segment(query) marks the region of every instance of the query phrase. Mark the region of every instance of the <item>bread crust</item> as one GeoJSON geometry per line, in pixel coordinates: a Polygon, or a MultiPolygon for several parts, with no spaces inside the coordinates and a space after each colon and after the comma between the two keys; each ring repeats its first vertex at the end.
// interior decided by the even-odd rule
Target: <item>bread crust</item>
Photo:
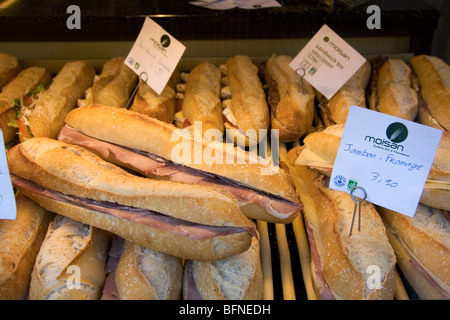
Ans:
{"type": "Polygon", "coordinates": [[[11,54],[1,52],[0,55],[0,90],[8,83],[19,73],[21,69],[21,65],[17,57],[10,55],[11,54]]]}
{"type": "Polygon", "coordinates": [[[221,86],[220,82],[221,78],[221,74],[218,67],[206,61],[204,61],[193,68],[189,74],[182,104],[182,111],[184,116],[192,126],[196,121],[200,121],[202,125],[202,135],[206,130],[211,129],[219,130],[222,135],[224,132],[224,125],[220,95],[221,86]]]}
{"type": "Polygon", "coordinates": [[[29,92],[35,90],[38,86],[40,84],[46,85],[51,80],[51,76],[45,68],[39,67],[30,67],[23,70],[12,80],[5,86],[0,94],[0,128],[2,131],[5,143],[12,141],[16,136],[17,128],[8,125],[9,122],[17,119],[17,114],[18,108],[13,101],[16,99],[22,99],[29,92]]]}
{"type": "MultiPolygon", "coordinates": [[[[29,119],[29,128],[34,137],[47,137],[55,139],[64,124],[64,120],[69,111],[76,107],[78,99],[82,97],[85,91],[92,83],[95,73],[95,69],[85,61],[79,61],[67,62],[53,80],[50,86],[42,95],[39,99],[29,119]]],[[[21,135],[21,141],[25,140],[25,136],[21,135]]]]}
{"type": "Polygon", "coordinates": [[[271,110],[271,128],[279,130],[279,140],[285,142],[292,141],[298,139],[306,133],[308,129],[312,126],[314,113],[314,103],[315,95],[312,86],[306,81],[301,79],[289,65],[292,60],[289,56],[273,54],[268,60],[266,64],[267,72],[269,76],[275,83],[279,102],[275,105],[270,104],[271,110]]]}
{"type": "Polygon", "coordinates": [[[115,281],[119,294],[121,300],[177,300],[181,298],[183,267],[182,259],[145,248],[129,241],[125,241],[123,248],[115,274],[115,281]]]}
{"type": "Polygon", "coordinates": [[[95,300],[100,298],[101,293],[105,278],[105,270],[107,254],[111,238],[110,234],[102,230],[81,223],[72,219],[58,215],[50,225],[47,233],[36,260],[30,284],[30,300],[95,300]],[[74,273],[71,267],[79,268],[79,273],[74,273]],[[79,275],[79,279],[71,278],[73,274],[79,275]]]}
{"type": "MultiPolygon", "coordinates": [[[[196,288],[203,300],[261,300],[263,292],[263,276],[261,266],[259,241],[254,238],[252,244],[248,250],[240,254],[228,258],[213,262],[206,262],[192,261],[193,265],[192,273],[195,282],[196,288]]],[[[187,287],[187,271],[185,270],[183,293],[185,300],[188,296],[187,287]]]]}
{"type": "Polygon", "coordinates": [[[36,203],[19,192],[16,196],[16,201],[17,215],[16,220],[0,220],[0,243],[2,244],[0,248],[0,300],[13,300],[26,299],[32,272],[36,257],[47,232],[48,225],[54,217],[54,214],[47,211],[36,203]]]}
{"type": "Polygon", "coordinates": [[[103,106],[92,105],[75,109],[66,118],[66,123],[73,128],[82,132],[88,136],[131,148],[151,153],[163,158],[184,164],[192,168],[220,175],[259,189],[281,196],[292,201],[298,202],[298,198],[292,185],[286,173],[280,168],[271,167],[255,158],[249,159],[249,152],[243,152],[239,149],[228,144],[219,144],[223,153],[219,160],[212,163],[205,161],[199,161],[195,159],[195,150],[200,150],[202,155],[211,154],[213,150],[208,142],[185,138],[182,132],[174,126],[125,109],[114,109],[103,106]],[[174,150],[182,150],[185,145],[187,150],[194,150],[189,158],[174,159],[173,155],[178,155],[174,150]]]}
{"type": "MultiPolygon", "coordinates": [[[[414,255],[417,260],[432,274],[443,282],[447,287],[447,294],[450,295],[450,267],[447,262],[450,261],[450,224],[446,219],[444,211],[419,204],[414,217],[409,217],[385,208],[380,208],[379,210],[384,222],[393,234],[399,238],[403,246],[409,249],[414,255]]],[[[413,277],[419,277],[418,274],[413,277]]],[[[420,296],[420,289],[418,293],[420,296]]]]}
{"type": "Polygon", "coordinates": [[[416,74],[419,80],[421,94],[427,104],[430,114],[435,121],[446,130],[450,130],[450,117],[449,113],[450,103],[450,66],[441,59],[437,57],[426,55],[418,55],[411,58],[411,63],[416,74]]]}
{"type": "MultiPolygon", "coordinates": [[[[231,103],[230,108],[235,118],[240,129],[244,131],[255,130],[257,137],[256,141],[259,142],[265,137],[265,134],[260,134],[260,130],[268,130],[270,123],[269,108],[266,99],[265,93],[258,75],[258,68],[252,62],[248,56],[238,55],[231,58],[226,61],[227,75],[228,83],[231,94],[231,103]]],[[[248,137],[245,142],[245,145],[249,145],[248,137]]],[[[232,127],[226,128],[232,131],[232,127]]]]}

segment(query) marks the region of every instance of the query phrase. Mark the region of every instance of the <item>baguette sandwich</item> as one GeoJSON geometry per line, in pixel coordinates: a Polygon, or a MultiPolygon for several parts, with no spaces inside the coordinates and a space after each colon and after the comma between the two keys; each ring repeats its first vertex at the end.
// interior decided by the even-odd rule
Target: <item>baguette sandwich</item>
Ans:
{"type": "Polygon", "coordinates": [[[101,104],[114,107],[120,107],[125,108],[127,105],[131,95],[137,84],[138,80],[137,76],[124,62],[125,57],[114,57],[107,61],[103,66],[101,73],[95,77],[92,87],[86,88],[85,98],[80,98],[78,101],[78,106],[88,105],[93,103],[97,104],[101,104]]]}
{"type": "Polygon", "coordinates": [[[117,261],[106,281],[110,283],[105,284],[102,300],[177,300],[181,298],[183,270],[183,263],[182,259],[152,250],[138,245],[129,241],[122,241],[117,236],[114,240],[120,242],[120,246],[117,246],[117,253],[112,256],[113,261],[117,261]]]}
{"type": "Polygon", "coordinates": [[[370,109],[411,121],[415,121],[418,111],[417,81],[414,76],[411,69],[407,63],[400,59],[390,59],[385,56],[379,56],[373,63],[373,67],[372,80],[370,88],[369,101],[369,105],[370,109]]]}
{"type": "Polygon", "coordinates": [[[254,237],[251,247],[246,251],[242,253],[222,260],[211,262],[203,262],[188,260],[185,261],[183,282],[183,300],[261,300],[263,293],[263,276],[261,266],[259,241],[254,237]]]}
{"type": "MultiPolygon", "coordinates": [[[[294,167],[304,186],[299,190],[301,198],[304,204],[304,212],[305,227],[310,248],[311,272],[311,280],[317,298],[323,300],[343,299],[348,300],[389,300],[394,298],[395,287],[394,274],[396,262],[396,258],[387,236],[385,228],[377,211],[371,203],[363,202],[361,209],[362,215],[360,228],[353,228],[351,236],[350,231],[352,227],[353,215],[355,204],[350,195],[346,193],[328,188],[327,177],[314,169],[302,165],[294,167]]],[[[288,154],[291,159],[293,154],[288,154]]]]}
{"type": "Polygon", "coordinates": [[[403,274],[420,299],[430,300],[443,299],[450,300],[450,221],[449,212],[419,204],[413,218],[388,209],[380,207],[379,210],[386,227],[390,241],[395,251],[398,264],[403,274]]]}
{"type": "Polygon", "coordinates": [[[443,130],[450,131],[450,66],[438,57],[423,55],[413,56],[411,60],[412,65],[419,82],[419,100],[418,121],[423,124],[428,125],[443,130]]]}
{"type": "Polygon", "coordinates": [[[370,79],[372,69],[369,62],[365,62],[349,80],[339,89],[335,95],[328,100],[327,98],[321,95],[319,97],[319,108],[322,120],[325,126],[329,126],[335,124],[341,124],[346,122],[350,106],[358,106],[363,108],[367,108],[366,97],[366,89],[370,79]]]}
{"type": "Polygon", "coordinates": [[[179,71],[175,70],[171,78],[160,94],[157,94],[149,85],[142,81],[139,83],[139,87],[134,98],[133,103],[130,108],[130,110],[141,113],[168,123],[172,123],[174,120],[176,105],[175,97],[176,93],[174,88],[179,78],[179,71]]]}
{"type": "Polygon", "coordinates": [[[79,222],[65,216],[57,215],[49,227],[43,243],[38,253],[31,278],[29,300],[96,300],[100,297],[105,278],[105,271],[106,259],[110,241],[110,234],[102,230],[79,222]]]}
{"type": "Polygon", "coordinates": [[[291,57],[283,55],[277,55],[273,54],[266,63],[264,70],[264,74],[265,82],[269,84],[268,97],[270,107],[271,129],[279,130],[278,134],[280,141],[287,142],[295,140],[300,138],[309,130],[313,123],[315,106],[314,105],[315,95],[313,87],[306,81],[300,78],[296,73],[289,65],[292,59],[291,57]]]}
{"type": "Polygon", "coordinates": [[[0,300],[16,300],[28,298],[28,291],[32,272],[35,262],[38,253],[47,232],[48,225],[55,216],[41,207],[36,203],[19,192],[16,196],[16,203],[17,213],[16,220],[0,220],[0,300]]]}
{"type": "Polygon", "coordinates": [[[18,124],[17,119],[21,112],[19,108],[22,104],[22,101],[27,100],[31,93],[41,86],[42,87],[46,86],[51,80],[51,76],[45,68],[37,67],[31,67],[23,70],[12,80],[5,86],[0,94],[0,128],[2,131],[5,143],[9,143],[15,138],[18,131],[18,124]]]}
{"type": "Polygon", "coordinates": [[[222,136],[224,132],[224,122],[222,113],[221,96],[221,73],[218,67],[206,61],[204,61],[192,69],[192,70],[187,76],[187,83],[177,86],[184,89],[178,91],[183,93],[181,104],[181,110],[176,115],[176,123],[178,128],[184,128],[196,125],[196,122],[200,122],[202,126],[202,138],[209,139],[205,132],[210,129],[218,130],[222,136]]]}
{"type": "Polygon", "coordinates": [[[269,128],[270,122],[269,108],[266,100],[266,96],[259,76],[259,71],[257,66],[253,64],[251,59],[246,56],[239,55],[228,59],[223,67],[226,71],[226,80],[228,85],[224,91],[228,92],[229,96],[223,101],[223,112],[225,119],[225,127],[227,137],[236,144],[242,146],[252,146],[257,144],[264,139],[269,128]]]}
{"type": "Polygon", "coordinates": [[[188,187],[184,184],[170,181],[154,180],[133,175],[110,163],[104,161],[92,153],[81,147],[46,138],[32,138],[8,150],[7,158],[12,182],[15,187],[50,211],[64,215],[86,224],[109,231],[142,246],[179,257],[197,260],[216,260],[245,251],[250,245],[252,236],[256,235],[255,225],[240,212],[237,201],[231,194],[223,192],[211,187],[194,185],[188,187]]]}
{"type": "Polygon", "coordinates": [[[0,52],[0,91],[2,90],[4,86],[10,82],[21,70],[21,65],[19,61],[16,57],[11,55],[7,53],[0,52]]]}
{"type": "Polygon", "coordinates": [[[95,72],[92,66],[89,65],[84,61],[79,60],[66,63],[54,78],[48,88],[41,88],[30,102],[21,105],[21,111],[17,120],[19,131],[19,137],[21,141],[34,137],[47,137],[55,139],[64,124],[64,119],[68,112],[77,106],[77,99],[82,97],[85,91],[92,83],[95,72]]]}
{"type": "Polygon", "coordinates": [[[211,185],[230,192],[238,199],[241,211],[249,218],[281,223],[287,223],[293,220],[301,208],[298,198],[290,181],[283,169],[269,164],[255,155],[228,144],[215,141],[209,142],[199,139],[195,139],[185,131],[178,129],[174,126],[125,109],[115,109],[104,106],[91,105],[73,110],[66,118],[66,125],[61,132],[58,139],[65,142],[80,145],[96,153],[104,159],[147,176],[193,184],[211,185]]]}
{"type": "MultiPolygon", "coordinates": [[[[325,130],[312,133],[305,137],[303,150],[295,161],[295,165],[306,165],[320,171],[324,174],[330,176],[332,171],[334,162],[337,154],[344,128],[343,124],[328,126],[325,130]]],[[[450,134],[444,131],[433,161],[428,177],[421,196],[420,202],[429,206],[446,210],[450,210],[450,196],[449,198],[450,182],[449,169],[450,163],[450,134]]]]}

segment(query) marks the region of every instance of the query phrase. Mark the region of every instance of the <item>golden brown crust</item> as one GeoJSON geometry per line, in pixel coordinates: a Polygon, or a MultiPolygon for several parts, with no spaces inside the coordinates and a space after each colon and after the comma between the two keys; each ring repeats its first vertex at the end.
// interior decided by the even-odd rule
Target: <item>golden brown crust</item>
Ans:
{"type": "Polygon", "coordinates": [[[125,241],[123,248],[115,274],[115,281],[118,291],[121,300],[178,300],[181,296],[183,269],[182,259],[178,258],[145,248],[129,241],[125,241]]]}
{"type": "Polygon", "coordinates": [[[17,216],[16,220],[0,220],[0,261],[0,300],[16,300],[26,298],[33,268],[35,260],[46,234],[48,226],[54,215],[38,205],[38,204],[20,193],[16,197],[17,216]]]}
{"type": "Polygon", "coordinates": [[[204,141],[200,142],[185,138],[184,133],[174,126],[125,109],[115,109],[103,106],[91,105],[73,110],[66,118],[67,124],[89,136],[131,148],[148,152],[173,161],[185,164],[190,167],[230,178],[256,188],[281,196],[293,201],[298,201],[295,191],[286,174],[282,169],[269,166],[261,162],[256,158],[250,158],[249,152],[243,152],[238,148],[225,144],[213,144],[221,147],[219,161],[212,163],[205,161],[199,161],[195,159],[195,150],[200,150],[201,155],[211,154],[213,149],[209,148],[209,143],[204,141]],[[177,156],[176,149],[181,151],[185,149],[190,151],[192,157],[177,159],[172,156],[177,156]]]}
{"type": "Polygon", "coordinates": [[[440,59],[441,58],[425,55],[417,55],[412,58],[411,62],[415,72],[419,80],[421,93],[427,104],[430,114],[435,121],[446,130],[450,130],[450,117],[449,113],[450,103],[450,80],[449,76],[450,72],[450,66],[440,59]]]}
{"type": "Polygon", "coordinates": [[[193,68],[189,75],[182,103],[182,113],[192,126],[196,120],[202,122],[202,135],[206,130],[211,129],[219,130],[222,135],[224,131],[224,126],[220,96],[221,84],[220,85],[221,75],[219,68],[212,64],[205,61],[193,68]]]}
{"type": "Polygon", "coordinates": [[[46,85],[51,80],[51,76],[45,68],[37,67],[31,67],[21,71],[16,77],[5,86],[0,94],[0,129],[2,130],[5,143],[12,141],[15,137],[17,132],[17,128],[8,125],[9,122],[17,119],[16,114],[18,110],[18,106],[15,106],[14,100],[22,98],[31,91],[36,89],[40,83],[41,84],[46,85]]]}
{"type": "Polygon", "coordinates": [[[111,238],[109,233],[99,229],[81,223],[72,219],[58,215],[50,225],[47,233],[36,260],[30,284],[30,300],[95,300],[100,298],[105,278],[105,270],[107,254],[111,238]]]}
{"type": "Polygon", "coordinates": [[[267,71],[270,77],[276,84],[279,101],[276,106],[271,106],[271,128],[279,130],[279,139],[284,142],[296,140],[305,134],[312,125],[314,113],[314,103],[315,95],[312,86],[304,80],[300,79],[293,69],[289,65],[292,59],[291,57],[282,55],[278,56],[274,54],[268,59],[266,65],[267,71]]]}
{"type": "Polygon", "coordinates": [[[39,99],[29,119],[29,125],[31,133],[36,137],[47,137],[55,139],[63,126],[65,117],[77,104],[77,100],[83,96],[85,91],[92,83],[95,73],[95,69],[85,61],[74,61],[66,63],[53,80],[50,86],[42,95],[39,99]]]}

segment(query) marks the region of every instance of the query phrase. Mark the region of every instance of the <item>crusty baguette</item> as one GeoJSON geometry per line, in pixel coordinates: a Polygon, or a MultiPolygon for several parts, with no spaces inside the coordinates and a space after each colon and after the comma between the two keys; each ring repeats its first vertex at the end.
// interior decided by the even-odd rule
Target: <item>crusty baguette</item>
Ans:
{"type": "Polygon", "coordinates": [[[221,78],[221,74],[218,67],[206,61],[204,61],[192,69],[187,80],[184,96],[182,102],[181,109],[184,117],[188,120],[191,125],[195,125],[196,121],[201,122],[202,128],[202,135],[206,130],[211,129],[218,130],[222,135],[224,131],[224,125],[221,102],[220,98],[221,86],[220,82],[221,78]]]}
{"type": "Polygon", "coordinates": [[[115,274],[115,283],[121,300],[176,300],[181,299],[183,271],[183,263],[182,259],[158,252],[138,245],[129,241],[125,241],[123,248],[115,274]]]}
{"type": "Polygon", "coordinates": [[[273,54],[268,60],[265,67],[266,71],[265,76],[267,84],[273,83],[269,89],[269,98],[271,122],[271,128],[279,131],[278,133],[280,141],[285,142],[293,141],[302,137],[313,124],[315,94],[312,86],[305,80],[301,79],[289,65],[292,60],[290,56],[273,54]]]}
{"type": "Polygon", "coordinates": [[[319,105],[322,118],[326,126],[329,126],[335,124],[344,124],[347,118],[350,106],[358,106],[363,108],[367,107],[365,95],[366,95],[366,90],[371,74],[372,69],[370,63],[366,61],[346,83],[338,90],[334,96],[327,100],[324,96],[320,97],[319,105]]]}
{"type": "Polygon", "coordinates": [[[148,116],[171,124],[174,120],[175,110],[175,94],[174,83],[179,77],[179,71],[175,70],[169,82],[165,87],[159,96],[149,85],[142,81],[139,83],[139,87],[130,109],[130,110],[144,114],[148,116]]]}
{"type": "Polygon", "coordinates": [[[227,60],[225,64],[228,84],[231,96],[231,100],[224,100],[224,113],[228,120],[225,125],[227,135],[235,144],[249,146],[259,143],[265,136],[265,130],[269,129],[270,121],[269,108],[267,103],[265,94],[258,73],[257,67],[248,56],[238,55],[227,60]]]}
{"type": "MultiPolygon", "coordinates": [[[[287,175],[281,168],[272,166],[261,159],[232,146],[216,142],[212,144],[208,142],[186,138],[180,134],[181,130],[176,127],[125,109],[114,109],[109,107],[92,105],[74,109],[66,118],[66,123],[71,127],[90,137],[128,148],[150,153],[158,157],[183,164],[187,167],[228,178],[247,186],[261,190],[283,198],[293,203],[298,203],[298,198],[287,175]],[[195,158],[199,155],[211,154],[212,149],[216,152],[215,158],[211,161],[195,158]],[[188,157],[178,157],[181,149],[187,150],[188,157]]],[[[275,216],[267,212],[266,208],[257,203],[249,201],[242,201],[240,208],[245,215],[251,218],[275,222],[288,222],[292,221],[299,209],[288,215],[275,216]]],[[[108,157],[109,152],[107,152],[103,157],[108,157]]],[[[88,144],[84,147],[91,148],[88,144]]],[[[66,141],[72,143],[80,143],[70,141],[66,141]]]]}
{"type": "Polygon", "coordinates": [[[450,299],[450,267],[448,262],[450,261],[450,222],[448,219],[448,212],[419,204],[415,213],[414,217],[409,217],[388,209],[380,207],[379,211],[389,233],[389,237],[397,256],[398,263],[401,269],[408,281],[421,299],[450,299]]]}
{"type": "MultiPolygon", "coordinates": [[[[334,298],[347,300],[378,299],[393,299],[395,286],[394,281],[394,272],[396,261],[394,252],[389,243],[385,228],[378,213],[373,205],[367,202],[363,202],[361,210],[362,214],[360,232],[355,226],[351,236],[349,236],[353,214],[354,203],[349,194],[328,188],[324,180],[324,176],[317,171],[304,166],[296,168],[300,177],[308,186],[309,197],[312,203],[313,210],[305,211],[305,218],[312,231],[315,227],[318,232],[308,232],[309,240],[317,244],[322,244],[324,252],[320,253],[320,262],[326,284],[333,294],[334,298]],[[379,276],[376,280],[379,285],[372,289],[368,285],[372,272],[369,268],[374,266],[378,268],[379,276]]],[[[319,298],[322,293],[319,287],[315,287],[319,298]]],[[[317,285],[317,278],[313,278],[313,284],[317,285]]],[[[312,270],[316,270],[317,265],[313,265],[312,270]]],[[[313,263],[317,264],[317,260],[311,259],[313,263]]]]}
{"type": "Polygon", "coordinates": [[[11,81],[5,86],[0,94],[0,129],[2,130],[5,143],[12,141],[15,137],[17,132],[17,126],[10,125],[12,121],[17,120],[17,116],[18,108],[15,104],[15,99],[22,99],[31,91],[35,90],[40,84],[45,85],[51,80],[51,76],[45,68],[39,67],[30,67],[23,70],[11,81]]]}
{"type": "Polygon", "coordinates": [[[418,112],[418,101],[417,92],[413,86],[413,82],[411,69],[402,59],[387,59],[380,68],[373,71],[377,75],[373,77],[372,90],[369,102],[369,107],[374,110],[407,120],[414,121],[418,112]]]}
{"type": "Polygon", "coordinates": [[[107,254],[110,243],[110,234],[104,231],[57,214],[55,219],[50,225],[36,260],[31,279],[29,296],[30,300],[94,300],[99,299],[105,278],[105,269],[107,254]]]}
{"type": "Polygon", "coordinates": [[[101,104],[114,107],[126,107],[132,92],[137,85],[138,77],[129,67],[124,64],[125,57],[114,57],[107,61],[103,66],[102,71],[94,81],[91,87],[86,90],[86,97],[78,101],[79,106],[87,105],[92,103],[101,104]]]}
{"type": "MultiPolygon", "coordinates": [[[[64,120],[69,111],[76,107],[77,103],[77,99],[81,98],[84,94],[85,90],[91,85],[95,74],[94,68],[85,61],[78,60],[66,63],[54,78],[49,88],[43,92],[28,119],[31,136],[42,137],[56,138],[59,132],[64,124],[64,120]]],[[[20,135],[21,141],[26,139],[25,135],[20,135]]]]}
{"type": "Polygon", "coordinates": [[[20,193],[16,194],[16,201],[17,215],[16,220],[0,220],[0,300],[15,300],[28,298],[27,297],[32,272],[36,257],[46,234],[48,226],[54,215],[38,205],[38,204],[20,193]]]}
{"type": "Polygon", "coordinates": [[[426,107],[419,108],[419,116],[418,120],[422,123],[446,130],[450,130],[450,66],[441,59],[437,57],[426,55],[418,55],[411,58],[411,63],[419,81],[420,89],[420,93],[426,103],[426,107]]]}
{"type": "Polygon", "coordinates": [[[245,217],[239,210],[237,201],[231,194],[206,186],[187,186],[182,183],[149,179],[130,174],[116,166],[104,161],[90,152],[83,148],[47,138],[34,138],[26,141],[9,150],[7,157],[13,184],[23,192],[49,210],[99,228],[104,229],[143,246],[180,257],[198,260],[215,260],[244,251],[248,248],[255,231],[254,223],[245,217]],[[107,212],[98,210],[108,210],[111,203],[116,203],[126,208],[107,212]],[[130,207],[148,210],[140,214],[131,214],[130,207]],[[40,187],[58,192],[50,198],[47,192],[41,193],[40,187]],[[78,202],[87,198],[98,202],[87,204],[78,202]],[[202,233],[190,233],[193,228],[200,226],[202,233]],[[33,189],[28,188],[27,181],[31,181],[33,189]],[[160,213],[155,218],[150,212],[160,213]],[[163,222],[170,218],[171,224],[163,222]],[[107,201],[107,205],[98,201],[107,201]]]}
{"type": "Polygon", "coordinates": [[[259,240],[254,238],[251,247],[246,251],[238,255],[217,261],[209,262],[186,261],[183,280],[183,300],[261,300],[263,292],[263,276],[261,266],[259,240]]]}
{"type": "Polygon", "coordinates": [[[0,55],[0,92],[4,86],[8,83],[19,73],[21,69],[21,65],[17,57],[10,55],[11,54],[1,52],[0,55]]]}

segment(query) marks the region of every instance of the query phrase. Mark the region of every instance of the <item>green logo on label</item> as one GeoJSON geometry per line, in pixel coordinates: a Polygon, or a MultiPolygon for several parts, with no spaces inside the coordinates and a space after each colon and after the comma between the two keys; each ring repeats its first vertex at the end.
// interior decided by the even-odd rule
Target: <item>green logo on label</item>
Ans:
{"type": "Polygon", "coordinates": [[[357,181],[350,179],[347,186],[347,190],[351,190],[356,187],[358,183],[357,182],[357,181]]]}
{"type": "Polygon", "coordinates": [[[387,127],[386,134],[387,138],[391,141],[397,143],[402,142],[406,139],[408,135],[408,131],[407,127],[403,124],[398,122],[394,122],[387,127]]]}
{"type": "Polygon", "coordinates": [[[160,40],[161,45],[165,48],[166,48],[170,45],[171,41],[169,36],[167,35],[163,35],[160,40]]]}

